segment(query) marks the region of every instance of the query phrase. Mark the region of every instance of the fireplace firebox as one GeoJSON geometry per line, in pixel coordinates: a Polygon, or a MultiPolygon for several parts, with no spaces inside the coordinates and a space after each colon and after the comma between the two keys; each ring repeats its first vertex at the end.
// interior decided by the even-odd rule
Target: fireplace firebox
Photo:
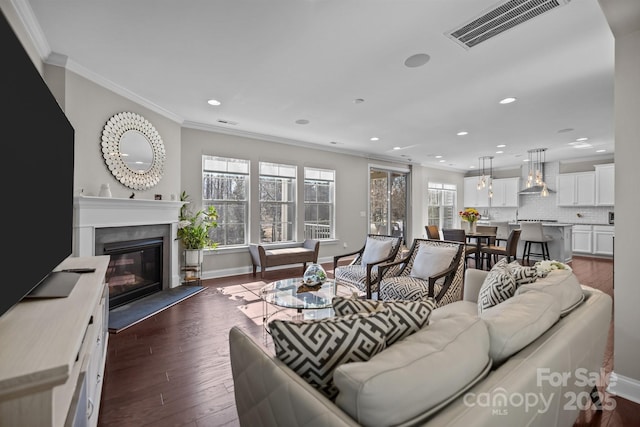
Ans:
{"type": "Polygon", "coordinates": [[[162,290],[163,264],[163,238],[149,238],[145,239],[104,243],[104,255],[110,255],[110,260],[106,275],[106,280],[109,291],[109,305],[110,309],[126,304],[132,301],[162,290]]]}

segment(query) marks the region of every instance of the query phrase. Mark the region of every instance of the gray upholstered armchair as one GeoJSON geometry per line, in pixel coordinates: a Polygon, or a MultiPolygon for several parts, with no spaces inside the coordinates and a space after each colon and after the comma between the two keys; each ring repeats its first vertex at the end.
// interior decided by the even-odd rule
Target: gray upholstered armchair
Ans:
{"type": "Polygon", "coordinates": [[[333,268],[336,281],[350,284],[356,287],[361,291],[366,293],[366,297],[370,299],[373,292],[377,292],[378,272],[378,265],[387,262],[391,262],[397,260],[400,254],[399,250],[402,242],[402,238],[398,236],[368,234],[365,244],[358,250],[350,253],[334,256],[333,268]],[[338,266],[340,259],[356,255],[349,265],[338,266]]]}
{"type": "Polygon", "coordinates": [[[434,298],[439,306],[460,300],[462,291],[464,272],[464,260],[463,255],[464,243],[423,239],[414,239],[413,245],[405,257],[395,262],[382,264],[378,267],[379,281],[379,300],[419,300],[429,297],[434,298]]]}

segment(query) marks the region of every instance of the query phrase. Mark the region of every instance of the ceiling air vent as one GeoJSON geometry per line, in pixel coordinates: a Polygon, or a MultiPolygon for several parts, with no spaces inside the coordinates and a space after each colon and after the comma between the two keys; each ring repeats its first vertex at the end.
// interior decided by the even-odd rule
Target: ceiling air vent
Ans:
{"type": "Polygon", "coordinates": [[[467,23],[458,28],[448,31],[445,35],[467,49],[471,48],[499,34],[546,12],[566,4],[572,0],[510,0],[512,1],[501,2],[480,16],[473,18],[467,23]]]}

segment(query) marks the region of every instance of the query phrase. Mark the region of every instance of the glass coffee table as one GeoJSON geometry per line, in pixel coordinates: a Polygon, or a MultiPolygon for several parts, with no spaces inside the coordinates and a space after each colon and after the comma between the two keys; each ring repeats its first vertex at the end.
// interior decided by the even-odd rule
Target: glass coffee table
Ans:
{"type": "Polygon", "coordinates": [[[260,291],[260,295],[263,302],[263,323],[266,330],[268,319],[284,310],[296,310],[296,314],[289,317],[296,320],[315,319],[333,316],[332,299],[337,295],[349,297],[355,292],[360,294],[359,290],[351,285],[337,282],[332,279],[328,279],[318,287],[313,287],[303,284],[302,278],[291,278],[275,281],[265,286],[260,291]],[[270,314],[270,306],[276,307],[276,311],[270,314]]]}

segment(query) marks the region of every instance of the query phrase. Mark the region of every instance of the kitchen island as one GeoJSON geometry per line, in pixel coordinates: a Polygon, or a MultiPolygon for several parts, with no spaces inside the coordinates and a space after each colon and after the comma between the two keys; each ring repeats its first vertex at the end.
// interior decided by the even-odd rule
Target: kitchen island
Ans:
{"type": "MultiPolygon", "coordinates": [[[[572,261],[572,232],[573,224],[568,223],[548,222],[542,221],[544,234],[553,238],[553,240],[548,242],[549,253],[551,260],[561,261],[566,263],[572,261]]],[[[517,249],[517,258],[521,263],[524,250],[524,241],[520,238],[517,249]]],[[[520,221],[515,222],[509,222],[509,231],[520,227],[520,221]]],[[[541,260],[541,256],[535,255],[530,256],[530,262],[541,260]]],[[[488,220],[477,222],[484,224],[491,225],[492,221],[488,220]]],[[[535,245],[533,250],[540,253],[539,245],[535,245]]]]}
{"type": "MultiPolygon", "coordinates": [[[[573,224],[565,223],[547,222],[543,222],[543,230],[544,234],[554,239],[548,242],[549,253],[551,260],[560,261],[566,263],[572,261],[572,232],[573,224]]],[[[522,261],[522,257],[524,250],[524,242],[521,238],[518,244],[517,255],[519,260],[522,261]]],[[[519,227],[519,222],[509,224],[511,230],[519,227]]],[[[543,259],[537,255],[529,257],[532,263],[534,256],[536,261],[543,259]]],[[[540,245],[534,245],[534,251],[541,252],[538,248],[540,245]]]]}

